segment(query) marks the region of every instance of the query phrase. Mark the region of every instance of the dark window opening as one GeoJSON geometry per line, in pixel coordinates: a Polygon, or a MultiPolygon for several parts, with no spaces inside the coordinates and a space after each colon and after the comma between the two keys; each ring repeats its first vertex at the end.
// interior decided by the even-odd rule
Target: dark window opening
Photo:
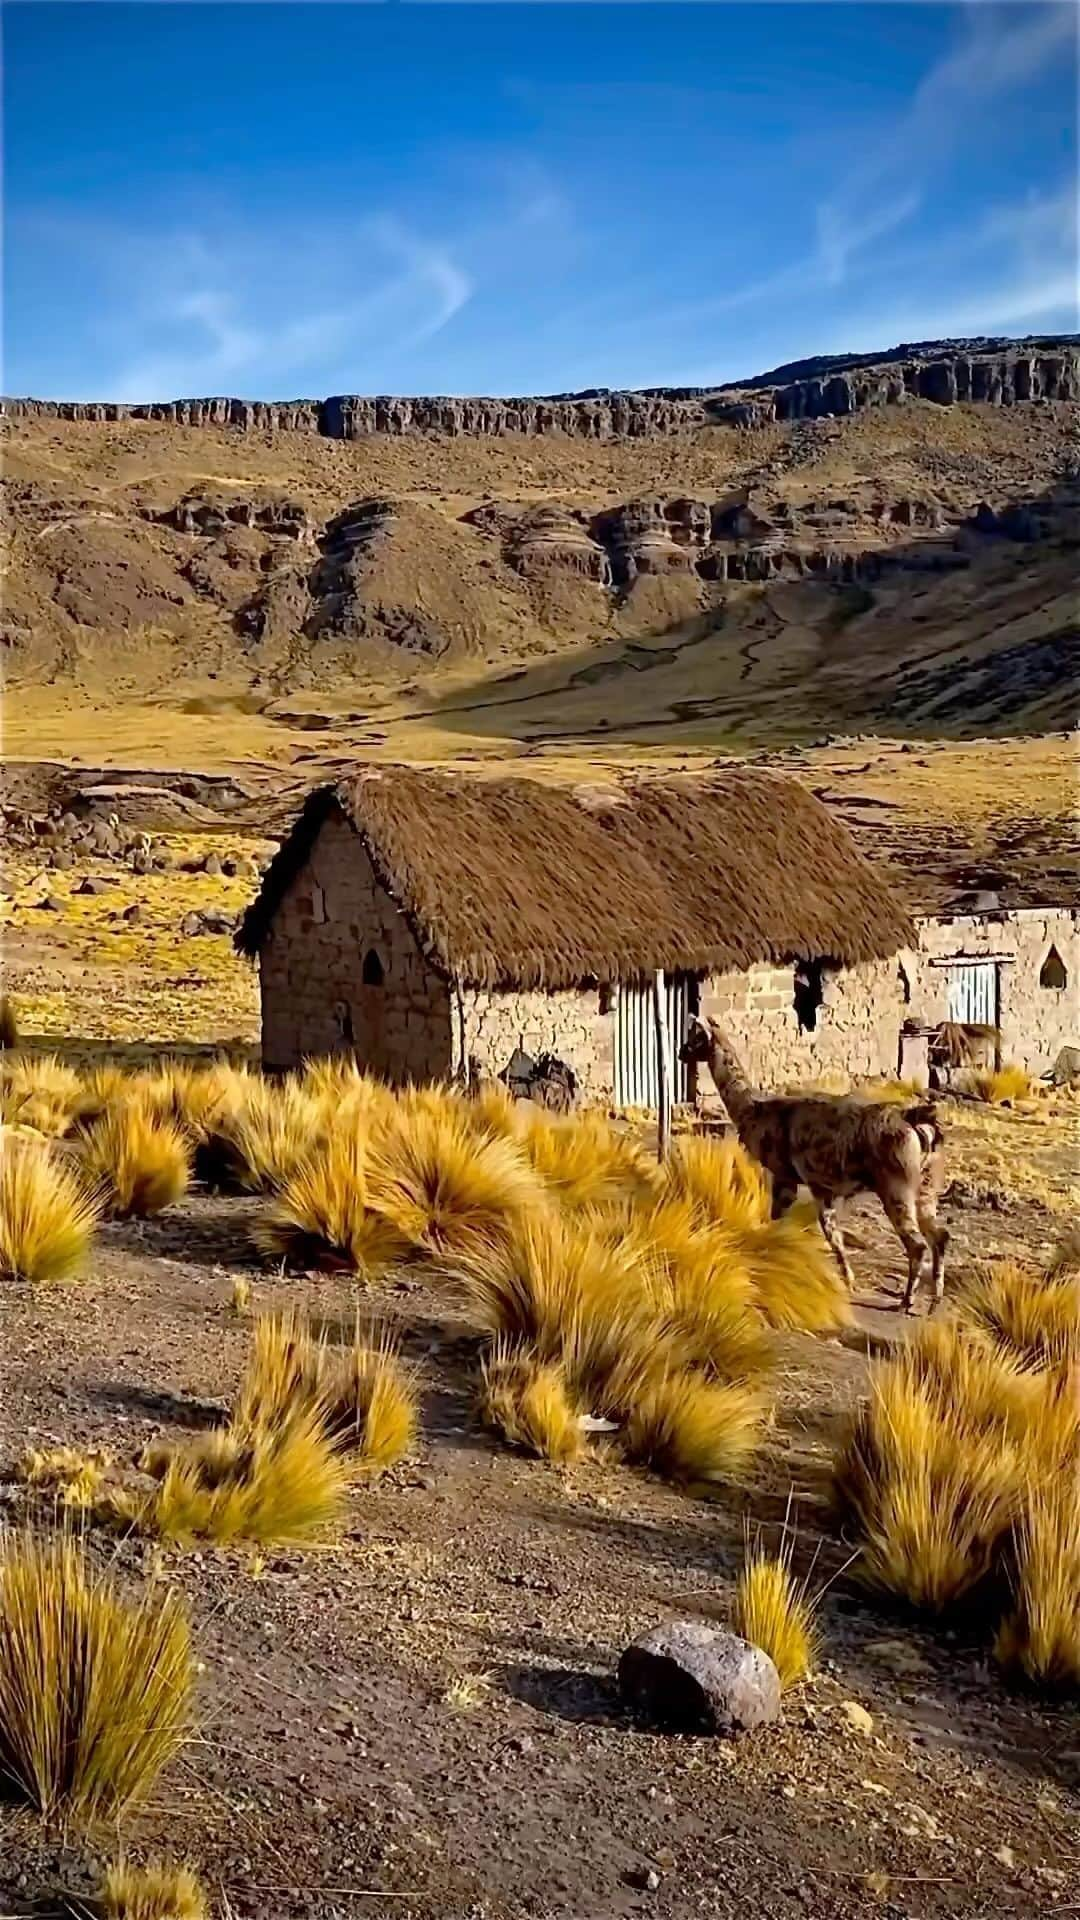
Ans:
{"type": "Polygon", "coordinates": [[[823,1003],[825,963],[820,960],[803,960],[795,964],[793,1002],[801,1031],[816,1031],[818,1011],[823,1003]]]}
{"type": "Polygon", "coordinates": [[[1067,969],[1056,947],[1052,945],[1043,963],[1039,977],[1040,987],[1050,990],[1062,991],[1067,987],[1068,981],[1067,969]]]}
{"type": "Polygon", "coordinates": [[[898,983],[900,988],[902,1003],[910,1006],[912,995],[912,986],[910,977],[902,963],[898,963],[898,983]]]}
{"type": "Polygon", "coordinates": [[[382,962],[377,952],[373,949],[369,949],[364,958],[362,968],[362,982],[365,986],[376,987],[383,986],[385,979],[385,970],[382,962]]]}
{"type": "Polygon", "coordinates": [[[600,986],[598,990],[598,1014],[607,1015],[613,1011],[614,1001],[614,988],[609,982],[600,986]]]}

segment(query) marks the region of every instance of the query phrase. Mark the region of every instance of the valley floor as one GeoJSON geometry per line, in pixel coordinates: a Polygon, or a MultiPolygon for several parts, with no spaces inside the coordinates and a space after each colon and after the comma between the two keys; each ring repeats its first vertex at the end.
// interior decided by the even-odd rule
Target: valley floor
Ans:
{"type": "MultiPolygon", "coordinates": [[[[251,1327],[230,1305],[233,1279],[253,1279],[252,1309],[296,1301],[317,1314],[329,1339],[351,1338],[357,1306],[394,1326],[423,1380],[423,1424],[417,1451],[377,1485],[355,1493],[341,1538],[310,1552],[179,1551],[91,1540],[122,1579],[153,1571],[187,1594],[202,1672],[196,1737],[125,1835],[133,1851],[163,1846],[196,1862],[227,1915],[418,1920],[611,1920],[691,1916],[972,1916],[1067,1911],[1080,1896],[1080,1727],[1074,1711],[1011,1691],[993,1666],[980,1628],[939,1633],[878,1609],[852,1586],[824,1504],[824,1469],[847,1410],[864,1385],[867,1354],[900,1339],[897,1251],[870,1207],[857,1209],[859,1327],[838,1343],[791,1335],[783,1344],[775,1422],[746,1485],[703,1503],[602,1459],[564,1472],[515,1455],[474,1424],[475,1341],[431,1277],[407,1272],[358,1299],[344,1280],[281,1281],[255,1268],[245,1232],[254,1202],[196,1196],[151,1222],[106,1227],[87,1280],[37,1296],[5,1286],[0,1460],[6,1473],[25,1447],[73,1444],[131,1458],[146,1439],[214,1422],[237,1386],[251,1327]],[[782,1726],[735,1743],[645,1732],[624,1714],[613,1686],[618,1652],[633,1634],[672,1610],[727,1618],[747,1525],[777,1538],[790,1500],[800,1561],[824,1584],[822,1670],[786,1702],[782,1726]]],[[[78,1841],[11,1809],[0,1812],[0,1896],[5,1914],[36,1914],[85,1884],[88,1854],[78,1841]]],[[[1061,1219],[1043,1204],[1013,1197],[1005,1210],[952,1208],[956,1271],[988,1252],[1045,1251],[1061,1219]]],[[[1006,1115],[995,1121],[1050,1182],[1060,1183],[1068,1154],[1060,1130],[1006,1115]]]]}

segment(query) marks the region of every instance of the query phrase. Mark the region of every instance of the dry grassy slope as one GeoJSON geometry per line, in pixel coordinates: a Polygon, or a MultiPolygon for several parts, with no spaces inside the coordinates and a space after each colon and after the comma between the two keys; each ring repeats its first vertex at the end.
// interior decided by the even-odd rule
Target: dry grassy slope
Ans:
{"type": "Polygon", "coordinates": [[[1072,555],[1052,547],[989,543],[963,574],[900,573],[867,590],[798,583],[718,589],[692,575],[641,578],[617,595],[563,565],[529,578],[510,565],[498,535],[461,517],[493,501],[501,512],[544,501],[591,512],[647,494],[718,499],[747,484],[796,518],[836,496],[853,502],[841,535],[857,551],[890,539],[862,511],[871,498],[929,500],[958,515],[980,501],[1035,497],[1060,477],[1077,411],[1060,405],[1006,409],[912,404],[902,409],[744,433],[717,427],[681,436],[608,444],[562,439],[375,439],[345,444],[303,434],[251,435],[140,422],[97,425],[25,420],[8,425],[5,465],[13,519],[5,609],[14,679],[34,688],[33,715],[46,726],[66,712],[73,692],[106,712],[126,701],[172,711],[232,704],[272,719],[291,704],[320,717],[363,709],[363,719],[423,715],[436,730],[497,740],[715,744],[794,737],[851,726],[962,733],[1059,725],[1068,717],[1050,640],[1071,622],[1072,555]],[[387,499],[393,512],[343,575],[328,566],[321,599],[301,632],[294,583],[320,561],[318,550],[241,526],[210,539],[147,520],[189,494],[299,503],[317,526],[360,499],[387,499]],[[253,599],[269,607],[260,625],[236,616],[253,599]]]}

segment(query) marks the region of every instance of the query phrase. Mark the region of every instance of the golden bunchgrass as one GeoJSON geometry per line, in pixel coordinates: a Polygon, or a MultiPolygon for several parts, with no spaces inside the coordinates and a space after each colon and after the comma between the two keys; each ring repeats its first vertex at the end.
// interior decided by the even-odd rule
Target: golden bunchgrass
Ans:
{"type": "Polygon", "coordinates": [[[1046,1464],[1070,1444],[1070,1408],[1058,1406],[1050,1381],[1024,1374],[1003,1356],[965,1339],[954,1326],[928,1327],[908,1348],[872,1369],[869,1398],[857,1412],[836,1465],[836,1491],[856,1530],[857,1571],[866,1582],[929,1612],[942,1613],[979,1587],[994,1569],[1019,1505],[1024,1478],[1035,1447],[1046,1464]],[[1042,1433],[1033,1436],[1030,1427],[1046,1418],[1042,1433]]]}
{"type": "Polygon", "coordinates": [[[340,1347],[313,1338],[298,1313],[265,1314],[256,1323],[251,1351],[231,1427],[239,1435],[279,1431],[301,1411],[313,1410],[334,1447],[347,1452],[351,1473],[376,1474],[389,1468],[408,1451],[416,1437],[418,1411],[415,1379],[388,1334],[364,1331],[358,1322],[352,1341],[340,1347]]]}
{"type": "Polygon", "coordinates": [[[373,1277],[409,1250],[410,1239],[400,1222],[372,1202],[368,1141],[362,1129],[346,1123],[322,1139],[285,1180],[267,1212],[251,1229],[254,1242],[264,1254],[297,1267],[350,1271],[362,1277],[373,1277]]]}
{"type": "Polygon", "coordinates": [[[366,1335],[358,1328],[352,1343],[340,1349],[319,1345],[316,1378],[324,1425],[336,1444],[347,1449],[353,1471],[374,1476],[393,1466],[409,1451],[415,1440],[418,1421],[417,1391],[413,1374],[402,1361],[396,1345],[388,1335],[366,1335]]]}
{"type": "Polygon", "coordinates": [[[958,1089],[988,1104],[995,1105],[1011,1104],[1030,1097],[1032,1090],[1031,1078],[1026,1070],[1016,1064],[1006,1064],[996,1069],[970,1069],[958,1075],[956,1081],[958,1089]]]}
{"type": "Polygon", "coordinates": [[[5,1144],[0,1155],[0,1276],[38,1283],[65,1281],[77,1274],[85,1260],[102,1210],[96,1198],[90,1194],[73,1169],[54,1158],[46,1146],[20,1140],[5,1144]]]}
{"type": "Polygon", "coordinates": [[[560,1465],[579,1459],[584,1447],[579,1408],[575,1405],[560,1365],[537,1359],[534,1354],[497,1344],[483,1362],[479,1400],[482,1419],[512,1444],[560,1465]]]}
{"type": "Polygon", "coordinates": [[[655,1374],[640,1387],[629,1410],[621,1440],[628,1457],[689,1488],[703,1490],[740,1472],[758,1447],[765,1408],[761,1389],[752,1383],[713,1381],[698,1373],[679,1369],[655,1374]]]}
{"type": "Polygon", "coordinates": [[[772,1344],[757,1307],[754,1288],[739,1236],[708,1220],[688,1196],[668,1196],[646,1206],[609,1208],[584,1217],[606,1236],[627,1270],[626,1288],[637,1290],[661,1330],[668,1354],[723,1379],[748,1378],[766,1369],[772,1362],[772,1344]]]}
{"type": "Polygon", "coordinates": [[[968,1276],[951,1298],[952,1312],[968,1331],[987,1338],[1029,1367],[1061,1366],[1080,1359],[1080,1273],[1041,1274],[1014,1261],[1001,1261],[985,1267],[968,1276]]]}
{"type": "Polygon", "coordinates": [[[101,1196],[106,1212],[116,1217],[146,1217],[178,1201],[187,1190],[191,1174],[190,1143],[174,1123],[159,1116],[138,1098],[106,1110],[88,1131],[82,1151],[82,1169],[87,1180],[101,1196]]]}
{"type": "Polygon", "coordinates": [[[25,1126],[52,1137],[61,1137],[70,1131],[78,1112],[82,1089],[78,1073],[54,1054],[20,1053],[0,1054],[0,1118],[5,1124],[25,1126]]]}
{"type": "Polygon", "coordinates": [[[757,1306],[767,1324],[777,1330],[831,1333],[853,1324],[853,1313],[850,1298],[834,1259],[821,1234],[813,1205],[798,1201],[779,1218],[744,1232],[739,1246],[747,1267],[757,1306]]]}
{"type": "Polygon", "coordinates": [[[304,1084],[290,1077],[278,1084],[252,1077],[235,1109],[223,1116],[208,1147],[220,1159],[219,1178],[221,1184],[235,1184],[252,1191],[276,1192],[281,1190],[325,1140],[327,1129],[327,1109],[304,1084]]]}
{"type": "Polygon", "coordinates": [[[759,1544],[748,1551],[736,1588],[734,1612],[735,1631],[771,1657],[784,1692],[807,1677],[812,1668],[818,1644],[814,1621],[815,1605],[804,1584],[795,1581],[791,1568],[789,1546],[770,1556],[759,1544]]]}
{"type": "Polygon", "coordinates": [[[156,1860],[140,1866],[120,1860],[107,1867],[101,1891],[95,1902],[95,1911],[101,1920],[208,1920],[209,1910],[207,1899],[193,1870],[185,1865],[156,1860]]]}
{"type": "Polygon", "coordinates": [[[590,1111],[568,1117],[553,1117],[525,1102],[519,1108],[514,1135],[535,1171],[557,1203],[564,1208],[601,1205],[607,1202],[649,1194],[655,1183],[655,1168],[639,1144],[626,1134],[618,1131],[601,1114],[590,1111]]]}
{"type": "Polygon", "coordinates": [[[440,1258],[458,1257],[503,1235],[523,1210],[536,1206],[540,1197],[535,1174],[513,1141],[484,1134],[470,1118],[467,1102],[422,1089],[417,1094],[401,1096],[392,1115],[374,1131],[367,1151],[365,1173],[369,1206],[415,1251],[440,1258]]]}
{"type": "Polygon", "coordinates": [[[1025,1488],[1022,1512],[1015,1531],[1014,1606],[1001,1625],[994,1650],[1000,1663],[1048,1690],[1074,1691],[1080,1687],[1080,1454],[1065,1471],[1051,1480],[1025,1488]]]}
{"type": "Polygon", "coordinates": [[[108,1456],[97,1451],[86,1453],[72,1447],[59,1447],[50,1449],[28,1449],[16,1465],[15,1478],[38,1492],[51,1494],[60,1506],[73,1509],[92,1511],[100,1499],[111,1462],[108,1456]]]}
{"type": "Polygon", "coordinates": [[[187,1617],[176,1595],[147,1590],[140,1599],[128,1599],[111,1580],[88,1569],[81,1545],[69,1537],[50,1543],[7,1536],[0,1550],[0,1772],[8,1787],[45,1814],[65,1813],[90,1821],[115,1817],[146,1794],[186,1736],[194,1673],[187,1617]]]}
{"type": "Polygon", "coordinates": [[[667,1193],[688,1199],[710,1224],[750,1230],[764,1226],[770,1218],[770,1184],[768,1175],[736,1139],[687,1136],[677,1141],[665,1166],[663,1184],[667,1193]]]}
{"type": "Polygon", "coordinates": [[[1080,1276],[1080,1219],[1075,1219],[1061,1233],[1055,1246],[1047,1271],[1049,1277],[1056,1279],[1065,1275],[1080,1276]]]}
{"type": "Polygon", "coordinates": [[[184,1543],[202,1539],[225,1545],[241,1539],[264,1543],[303,1544],[338,1519],[348,1487],[348,1471],[328,1436],[318,1407],[307,1404],[281,1425],[245,1430],[217,1429],[176,1450],[151,1450],[143,1459],[148,1470],[161,1472],[160,1484],[147,1510],[144,1522],[162,1537],[184,1543]]]}

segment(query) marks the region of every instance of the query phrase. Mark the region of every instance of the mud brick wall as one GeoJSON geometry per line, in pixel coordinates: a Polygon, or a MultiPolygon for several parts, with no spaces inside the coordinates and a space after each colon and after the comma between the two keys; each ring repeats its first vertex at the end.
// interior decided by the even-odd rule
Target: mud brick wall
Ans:
{"type": "Polygon", "coordinates": [[[260,956],[263,1063],[270,1068],[296,1067],[304,1056],[349,1051],[374,1072],[394,1083],[447,1077],[452,1065],[451,1003],[448,985],[425,963],[405,919],[381,886],[352,827],[333,817],[324,824],[307,863],[296,875],[278,910],[260,956]],[[374,952],[384,973],[382,985],[363,984],[364,959],[374,952]]]}
{"type": "MultiPolygon", "coordinates": [[[[833,1073],[860,1077],[896,1074],[898,1062],[900,1026],[909,1009],[904,1002],[898,957],[825,972],[822,997],[813,1031],[801,1028],[795,1006],[793,965],[778,967],[758,965],[745,972],[713,976],[701,983],[701,1013],[719,1021],[737,1048],[752,1083],[767,1090],[833,1073]]],[[[713,1090],[707,1069],[700,1069],[699,1089],[709,1095],[713,1090]]]]}
{"type": "Polygon", "coordinates": [[[921,922],[912,1011],[931,1023],[947,1018],[949,967],[931,962],[965,958],[998,958],[1003,962],[999,970],[1001,1057],[1039,1075],[1053,1065],[1061,1046],[1080,1043],[1080,916],[1075,909],[1033,908],[995,914],[941,916],[921,922]],[[1063,964],[1067,978],[1064,987],[1040,985],[1040,976],[1052,946],[1063,964]]]}
{"type": "Polygon", "coordinates": [[[569,1065],[577,1076],[582,1097],[587,1101],[610,1102],[613,1096],[614,1054],[614,1028],[612,1012],[601,1012],[601,996],[596,988],[547,992],[481,991],[467,988],[462,995],[464,1051],[486,1074],[497,1075],[505,1068],[518,1045],[534,1057],[549,1051],[569,1065]]]}

